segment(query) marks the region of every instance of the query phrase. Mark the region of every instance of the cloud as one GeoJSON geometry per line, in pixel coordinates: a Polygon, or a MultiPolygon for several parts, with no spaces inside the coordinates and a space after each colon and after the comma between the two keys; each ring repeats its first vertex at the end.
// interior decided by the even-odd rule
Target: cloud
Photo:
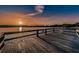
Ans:
{"type": "Polygon", "coordinates": [[[38,5],[36,6],[35,7],[35,12],[34,13],[24,14],[24,15],[19,17],[19,19],[23,19],[23,18],[35,16],[43,13],[44,11],[44,6],[42,5],[38,5]]]}
{"type": "Polygon", "coordinates": [[[39,13],[43,13],[44,7],[43,5],[39,5],[35,7],[35,10],[39,13]]]}
{"type": "Polygon", "coordinates": [[[35,5],[35,10],[36,12],[28,14],[27,16],[34,16],[40,14],[42,14],[44,10],[44,6],[42,5],[37,5],[36,7],[35,5]]]}

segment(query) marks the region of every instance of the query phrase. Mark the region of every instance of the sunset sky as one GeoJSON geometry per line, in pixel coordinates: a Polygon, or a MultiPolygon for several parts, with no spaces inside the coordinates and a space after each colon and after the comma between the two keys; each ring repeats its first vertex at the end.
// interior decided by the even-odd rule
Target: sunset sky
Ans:
{"type": "Polygon", "coordinates": [[[5,6],[1,5],[0,6],[0,25],[20,25],[19,23],[22,22],[21,25],[47,25],[47,24],[51,25],[49,24],[59,24],[68,23],[72,23],[79,22],[79,6],[75,5],[69,5],[71,6],[67,5],[49,5],[41,6],[43,5],[39,6],[41,5],[34,6],[36,5],[3,5],[5,6]]]}

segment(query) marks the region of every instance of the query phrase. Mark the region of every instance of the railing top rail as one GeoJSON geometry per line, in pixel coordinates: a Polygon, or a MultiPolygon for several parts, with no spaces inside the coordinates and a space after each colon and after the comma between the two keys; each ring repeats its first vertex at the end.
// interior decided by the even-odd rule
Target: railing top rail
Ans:
{"type": "Polygon", "coordinates": [[[30,32],[36,31],[47,30],[52,28],[47,28],[45,29],[41,29],[31,30],[23,31],[11,32],[6,32],[3,34],[14,34],[19,33],[30,32]]]}

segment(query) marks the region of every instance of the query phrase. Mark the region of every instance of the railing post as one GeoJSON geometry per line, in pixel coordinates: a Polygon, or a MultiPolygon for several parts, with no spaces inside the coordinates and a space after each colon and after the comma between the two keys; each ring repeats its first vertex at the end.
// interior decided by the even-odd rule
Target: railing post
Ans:
{"type": "Polygon", "coordinates": [[[47,29],[43,30],[45,31],[45,35],[47,35],[47,29]]]}
{"type": "Polygon", "coordinates": [[[0,49],[3,47],[4,43],[4,38],[5,34],[3,33],[1,33],[0,38],[0,49]]]}
{"type": "Polygon", "coordinates": [[[53,32],[55,32],[55,28],[53,28],[53,32]]]}
{"type": "Polygon", "coordinates": [[[39,30],[36,31],[36,36],[39,37],[39,30]]]}

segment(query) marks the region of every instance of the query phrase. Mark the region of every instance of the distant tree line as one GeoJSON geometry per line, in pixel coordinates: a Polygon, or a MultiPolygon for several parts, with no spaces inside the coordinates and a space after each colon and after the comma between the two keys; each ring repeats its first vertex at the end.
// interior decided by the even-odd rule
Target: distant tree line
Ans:
{"type": "Polygon", "coordinates": [[[48,25],[37,25],[33,26],[23,25],[0,25],[0,27],[79,27],[79,23],[74,23],[76,24],[63,24],[59,25],[61,24],[48,25]]]}
{"type": "Polygon", "coordinates": [[[50,26],[57,27],[79,27],[79,23],[74,23],[76,24],[65,24],[60,25],[58,24],[52,25],[50,26]]]}

